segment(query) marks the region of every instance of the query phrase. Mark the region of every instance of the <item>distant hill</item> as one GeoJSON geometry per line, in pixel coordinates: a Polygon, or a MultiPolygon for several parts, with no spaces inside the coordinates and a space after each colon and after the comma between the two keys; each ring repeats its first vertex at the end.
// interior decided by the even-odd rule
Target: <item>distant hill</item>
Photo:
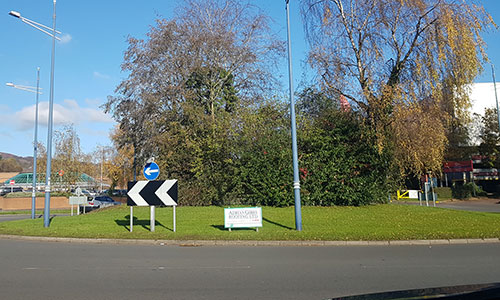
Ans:
{"type": "Polygon", "coordinates": [[[1,152],[0,151],[0,156],[4,159],[12,158],[16,160],[23,169],[23,172],[32,172],[33,164],[33,157],[31,156],[26,157],[22,157],[7,153],[1,152]]]}

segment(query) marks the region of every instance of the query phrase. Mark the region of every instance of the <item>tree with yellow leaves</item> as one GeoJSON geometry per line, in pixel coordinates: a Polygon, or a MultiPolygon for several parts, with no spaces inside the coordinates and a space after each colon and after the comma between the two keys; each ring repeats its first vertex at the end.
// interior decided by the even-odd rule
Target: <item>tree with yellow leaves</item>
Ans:
{"type": "Polygon", "coordinates": [[[323,89],[336,92],[345,97],[364,114],[368,125],[376,131],[378,148],[381,152],[389,145],[395,145],[397,164],[405,170],[418,174],[427,168],[437,169],[441,162],[446,143],[445,130],[451,121],[466,122],[468,117],[466,109],[470,105],[467,88],[482,69],[481,64],[486,58],[481,32],[494,23],[491,18],[477,1],[411,0],[301,0],[308,40],[311,46],[309,62],[316,71],[323,89]],[[419,141],[424,141],[433,142],[426,147],[419,141]]]}

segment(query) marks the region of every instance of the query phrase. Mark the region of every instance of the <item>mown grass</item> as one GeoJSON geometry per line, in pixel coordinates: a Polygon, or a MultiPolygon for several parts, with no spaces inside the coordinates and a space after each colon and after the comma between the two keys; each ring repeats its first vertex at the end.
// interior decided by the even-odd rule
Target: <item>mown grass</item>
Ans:
{"type": "Polygon", "coordinates": [[[149,208],[134,208],[134,225],[133,232],[129,232],[129,208],[125,206],[105,209],[84,215],[69,217],[53,217],[50,228],[43,228],[43,219],[13,221],[0,223],[0,234],[8,234],[34,236],[133,239],[220,240],[396,240],[419,239],[493,238],[500,238],[500,214],[449,210],[448,209],[387,204],[361,207],[302,207],[303,231],[299,232],[295,230],[294,207],[284,208],[262,207],[263,227],[257,232],[253,229],[234,229],[230,232],[224,228],[223,207],[180,207],[176,208],[177,222],[176,227],[177,231],[173,233],[172,207],[156,208],[156,232],[150,232],[149,208]]]}

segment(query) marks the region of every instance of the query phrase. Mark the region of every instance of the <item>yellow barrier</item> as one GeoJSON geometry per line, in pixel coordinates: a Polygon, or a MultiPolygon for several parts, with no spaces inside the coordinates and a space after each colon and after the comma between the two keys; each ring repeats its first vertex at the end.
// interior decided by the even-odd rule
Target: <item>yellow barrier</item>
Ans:
{"type": "Polygon", "coordinates": [[[402,192],[403,191],[398,190],[397,193],[397,198],[398,202],[400,199],[418,199],[419,190],[406,190],[402,192]]]}
{"type": "Polygon", "coordinates": [[[402,195],[400,190],[399,189],[397,192],[397,200],[399,201],[401,199],[409,199],[409,196],[405,197],[403,196],[408,195],[409,195],[409,191],[407,191],[409,190],[405,191],[402,195]]]}

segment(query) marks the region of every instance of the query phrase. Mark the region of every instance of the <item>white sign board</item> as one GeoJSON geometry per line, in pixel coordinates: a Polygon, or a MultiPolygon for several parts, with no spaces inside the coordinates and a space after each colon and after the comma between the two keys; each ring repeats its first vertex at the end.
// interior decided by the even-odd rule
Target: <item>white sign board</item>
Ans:
{"type": "Polygon", "coordinates": [[[247,208],[224,208],[224,223],[225,228],[234,228],[257,227],[262,227],[262,211],[261,207],[251,207],[247,208]]]}
{"type": "Polygon", "coordinates": [[[418,196],[419,191],[417,190],[408,190],[408,198],[412,199],[416,199],[420,198],[418,196]]]}
{"type": "Polygon", "coordinates": [[[87,204],[87,197],[85,196],[70,196],[69,199],[69,204],[72,205],[76,205],[87,204]]]}

